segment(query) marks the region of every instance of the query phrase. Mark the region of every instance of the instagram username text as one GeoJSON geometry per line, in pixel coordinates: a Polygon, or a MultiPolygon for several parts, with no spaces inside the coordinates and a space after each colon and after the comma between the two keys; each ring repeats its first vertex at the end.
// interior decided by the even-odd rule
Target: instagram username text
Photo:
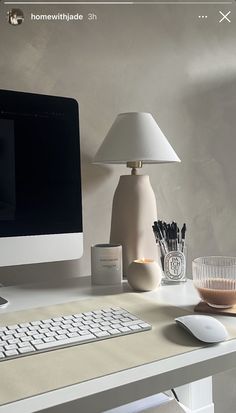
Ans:
{"type": "Polygon", "coordinates": [[[96,20],[97,16],[93,13],[89,13],[86,17],[83,15],[78,13],[74,14],[65,13],[49,14],[37,14],[31,13],[30,17],[32,21],[64,21],[68,22],[73,21],[83,21],[85,17],[88,20],[96,20]]]}

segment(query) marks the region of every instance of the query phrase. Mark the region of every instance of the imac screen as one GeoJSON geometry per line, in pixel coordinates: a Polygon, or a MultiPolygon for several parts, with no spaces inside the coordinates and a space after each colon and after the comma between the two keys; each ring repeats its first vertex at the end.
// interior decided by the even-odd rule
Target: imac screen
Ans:
{"type": "Polygon", "coordinates": [[[27,235],[58,234],[78,232],[82,231],[81,185],[78,105],[76,101],[72,99],[1,90],[0,95],[0,237],[6,237],[27,235]]]}

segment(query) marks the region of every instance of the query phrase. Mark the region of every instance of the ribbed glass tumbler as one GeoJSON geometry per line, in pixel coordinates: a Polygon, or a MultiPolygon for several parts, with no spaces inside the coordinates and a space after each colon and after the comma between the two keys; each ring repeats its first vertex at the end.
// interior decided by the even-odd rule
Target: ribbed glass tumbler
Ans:
{"type": "Polygon", "coordinates": [[[228,308],[234,306],[236,303],[236,257],[212,256],[200,257],[193,260],[192,265],[193,282],[202,300],[212,307],[221,308],[228,308]]]}

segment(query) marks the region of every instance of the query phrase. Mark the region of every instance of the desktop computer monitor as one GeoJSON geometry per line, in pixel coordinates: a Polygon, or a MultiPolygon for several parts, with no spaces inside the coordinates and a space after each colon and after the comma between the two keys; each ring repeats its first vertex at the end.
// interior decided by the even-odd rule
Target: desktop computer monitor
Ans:
{"type": "Polygon", "coordinates": [[[0,90],[0,266],[6,266],[23,264],[76,259],[81,257],[83,252],[80,154],[79,129],[79,117],[78,104],[74,99],[11,91],[0,90]]]}

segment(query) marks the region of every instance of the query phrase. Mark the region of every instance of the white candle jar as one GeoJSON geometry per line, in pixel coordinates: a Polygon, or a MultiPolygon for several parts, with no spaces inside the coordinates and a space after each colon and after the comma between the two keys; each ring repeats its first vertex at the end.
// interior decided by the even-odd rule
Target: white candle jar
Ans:
{"type": "Polygon", "coordinates": [[[97,285],[104,285],[121,284],[122,278],[122,245],[104,244],[97,244],[91,247],[91,276],[92,284],[97,285]]]}
{"type": "Polygon", "coordinates": [[[127,274],[127,278],[130,285],[134,290],[141,291],[150,291],[157,288],[160,285],[163,273],[160,265],[156,261],[149,259],[139,259],[133,261],[128,267],[127,274]]]}

